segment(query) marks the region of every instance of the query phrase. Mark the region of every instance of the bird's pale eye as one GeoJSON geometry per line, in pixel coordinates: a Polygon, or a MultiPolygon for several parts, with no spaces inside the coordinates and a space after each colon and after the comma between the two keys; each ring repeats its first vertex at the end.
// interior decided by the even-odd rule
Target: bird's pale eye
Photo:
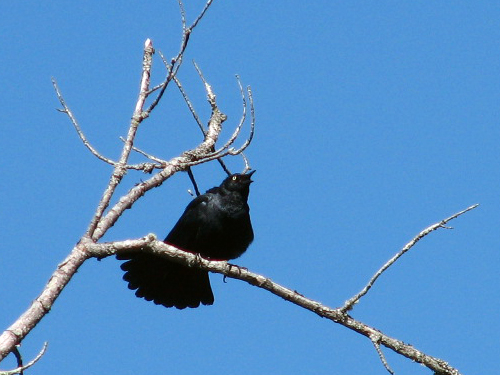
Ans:
{"type": "Polygon", "coordinates": [[[233,176],[232,179],[234,181],[238,180],[237,179],[237,176],[233,176]]]}

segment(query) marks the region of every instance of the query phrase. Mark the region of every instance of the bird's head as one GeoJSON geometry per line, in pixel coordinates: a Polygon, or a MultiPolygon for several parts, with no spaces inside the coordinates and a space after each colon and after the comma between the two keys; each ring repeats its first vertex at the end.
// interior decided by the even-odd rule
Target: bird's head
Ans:
{"type": "Polygon", "coordinates": [[[254,170],[246,174],[239,174],[239,173],[231,175],[224,180],[222,184],[222,187],[229,191],[238,191],[247,192],[247,195],[249,190],[249,186],[252,182],[251,177],[255,170],[254,170]]]}

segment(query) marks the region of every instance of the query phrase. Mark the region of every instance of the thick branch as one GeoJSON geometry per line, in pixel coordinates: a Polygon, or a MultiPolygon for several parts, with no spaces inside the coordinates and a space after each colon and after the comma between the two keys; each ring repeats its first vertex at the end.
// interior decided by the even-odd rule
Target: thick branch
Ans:
{"type": "Polygon", "coordinates": [[[69,256],[59,265],[49,280],[39,297],[35,299],[27,310],[19,317],[17,321],[4,331],[0,336],[0,361],[12,351],[15,345],[19,344],[26,336],[50,310],[54,302],[64,288],[78,269],[89,256],[81,242],[71,251],[69,256]]]}
{"type": "Polygon", "coordinates": [[[218,108],[215,102],[215,96],[210,90],[208,94],[211,99],[212,110],[212,114],[206,136],[204,140],[199,146],[192,150],[184,152],[182,156],[172,159],[168,162],[165,168],[147,180],[135,186],[112,207],[105,216],[100,221],[92,237],[94,241],[98,240],[118,219],[124,210],[131,208],[137,199],[153,188],[159,186],[172,175],[176,172],[185,169],[192,163],[198,160],[205,160],[205,157],[214,146],[222,129],[222,124],[226,117],[218,108]]]}
{"type": "MultiPolygon", "coordinates": [[[[357,332],[371,340],[377,346],[382,345],[441,374],[460,375],[459,371],[441,359],[430,356],[401,341],[386,335],[380,331],[352,318],[347,313],[345,308],[332,309],[314,300],[307,298],[296,291],[282,286],[263,276],[223,261],[210,261],[202,258],[198,255],[186,252],[156,240],[155,235],[149,235],[141,239],[99,244],[94,243],[85,239],[75,247],[68,258],[60,264],[40,296],[36,299],[28,310],[6,331],[0,337],[0,361],[4,358],[29,332],[49,310],[56,298],[78,268],[87,258],[92,257],[103,258],[127,250],[146,251],[192,267],[199,267],[214,272],[223,274],[229,277],[245,281],[250,284],[266,290],[284,299],[357,332]]],[[[431,231],[443,226],[447,222],[472,209],[477,206],[472,206],[428,228],[417,236],[406,248],[410,248],[421,238],[431,231]]],[[[389,364],[384,364],[387,369],[389,364]]]]}
{"type": "Polygon", "coordinates": [[[250,284],[266,290],[286,300],[361,334],[369,339],[394,351],[439,373],[453,375],[460,375],[459,371],[440,359],[428,355],[410,345],[391,337],[372,327],[353,318],[340,308],[334,309],[306,297],[296,291],[277,284],[268,278],[250,271],[244,268],[229,264],[225,261],[210,261],[202,258],[196,254],[185,252],[172,246],[156,240],[154,235],[151,234],[141,239],[99,244],[88,243],[87,249],[92,256],[102,258],[123,251],[137,250],[155,254],[192,267],[198,267],[233,278],[245,281],[250,284]]]}
{"type": "Polygon", "coordinates": [[[99,223],[105,210],[108,206],[116,188],[123,178],[126,173],[126,166],[133,144],[138,127],[144,118],[143,113],[143,109],[149,86],[153,52],[154,54],[154,50],[151,39],[147,39],[144,46],[143,65],[143,71],[140,85],[140,89],[138,98],[132,119],[120,158],[113,171],[108,185],[105,190],[87,231],[86,236],[96,241],[99,237],[95,237],[95,230],[99,223]]]}
{"type": "MultiPolygon", "coordinates": [[[[172,62],[173,69],[162,88],[161,92],[151,106],[145,111],[144,106],[150,92],[149,87],[152,59],[154,51],[151,40],[147,40],[145,44],[143,62],[143,71],[138,98],[129,129],[119,161],[115,162],[102,156],[90,145],[69,108],[66,105],[54,80],[54,88],[63,108],[62,112],[66,113],[70,118],[85,146],[98,158],[114,166],[114,170],[107,188],[103,194],[93,218],[85,235],[73,249],[66,259],[58,266],[40,295],[36,298],[28,309],[5,331],[0,336],[0,361],[12,351],[50,310],[53,303],[78,269],[89,256],[84,245],[97,240],[103,236],[110,227],[114,225],[125,209],[130,208],[136,200],[148,190],[159,185],[177,170],[185,169],[192,162],[203,158],[212,150],[220,132],[222,123],[225,119],[225,115],[218,110],[215,101],[211,101],[213,111],[207,137],[197,148],[186,153],[180,157],[173,159],[157,174],[145,182],[133,188],[104,216],[105,211],[109,205],[116,188],[123,178],[128,169],[135,169],[139,166],[131,166],[127,164],[138,127],[143,120],[148,117],[153,108],[157,105],[168,83],[178,70],[191,33],[211,5],[214,0],[208,0],[203,10],[189,28],[183,27],[183,36],[179,53],[172,62]]],[[[156,166],[152,162],[144,165],[144,170],[148,171],[156,166]]]]}

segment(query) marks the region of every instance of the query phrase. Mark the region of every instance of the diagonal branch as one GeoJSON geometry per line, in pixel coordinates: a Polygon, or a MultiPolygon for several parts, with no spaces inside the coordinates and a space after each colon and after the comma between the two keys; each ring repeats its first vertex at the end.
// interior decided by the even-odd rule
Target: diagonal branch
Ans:
{"type": "Polygon", "coordinates": [[[161,99],[168,85],[176,75],[182,63],[185,50],[186,50],[190,36],[192,32],[199,22],[203,17],[213,2],[213,0],[208,0],[205,5],[201,12],[192,24],[188,27],[186,27],[185,14],[183,5],[182,1],[178,0],[181,16],[182,23],[183,27],[183,33],[180,48],[178,53],[171,61],[171,68],[168,72],[167,76],[161,85],[160,84],[161,88],[157,96],[148,108],[148,109],[144,111],[144,115],[146,118],[157,105],[161,99]]]}
{"type": "Polygon", "coordinates": [[[208,84],[207,95],[212,108],[212,113],[205,139],[194,149],[184,152],[181,156],[174,158],[167,162],[165,167],[160,171],[147,180],[131,188],[127,194],[121,197],[118,201],[99,222],[93,234],[92,239],[96,242],[108,229],[113,226],[123,212],[128,209],[143,195],[148,191],[160,185],[171,176],[178,171],[184,170],[192,163],[198,160],[205,160],[205,155],[207,155],[214,146],[222,129],[222,123],[226,120],[226,115],[221,112],[217,105],[215,95],[208,84]]]}
{"type": "Polygon", "coordinates": [[[385,368],[391,375],[392,375],[396,374],[394,372],[389,365],[380,347],[379,341],[380,337],[380,335],[375,335],[377,336],[371,336],[370,339],[371,340],[374,347],[377,352],[382,363],[385,368]]]}
{"type": "Polygon", "coordinates": [[[373,343],[379,346],[382,345],[396,352],[441,374],[460,375],[459,371],[441,359],[431,356],[400,340],[390,337],[379,330],[353,318],[340,308],[334,309],[306,297],[296,291],[278,284],[266,277],[252,272],[245,268],[233,265],[225,261],[212,261],[202,258],[197,254],[186,252],[157,240],[155,235],[151,234],[141,239],[98,244],[88,243],[86,249],[91,256],[100,258],[109,256],[122,252],[127,252],[131,250],[144,251],[192,267],[198,267],[212,272],[219,273],[231,278],[238,279],[265,290],[303,308],[352,330],[366,337],[373,343]]]}
{"type": "Polygon", "coordinates": [[[28,309],[8,328],[0,335],[0,362],[4,358],[14,349],[15,345],[19,344],[50,310],[53,304],[61,292],[71,279],[78,269],[90,256],[86,250],[83,240],[76,245],[64,261],[60,264],[54,272],[40,295],[33,301],[28,309]]]}
{"type": "MultiPolygon", "coordinates": [[[[177,76],[173,76],[173,79],[183,98],[187,106],[198,126],[203,135],[206,136],[206,132],[204,127],[190,100],[181,83],[177,76]]],[[[166,60],[162,53],[159,52],[161,58],[168,72],[170,72],[172,68],[170,64],[166,60]]],[[[221,158],[217,159],[217,160],[227,175],[230,175],[231,173],[221,158]]]]}
{"type": "Polygon", "coordinates": [[[140,85],[140,89],[138,98],[129,129],[120,158],[113,171],[108,185],[105,190],[87,231],[86,236],[95,240],[99,238],[95,236],[95,231],[114,193],[116,188],[123,178],[126,173],[126,166],[138,128],[144,117],[142,112],[147,96],[150,80],[152,61],[152,56],[154,52],[152,41],[147,39],[144,46],[143,65],[143,71],[140,85]]]}
{"type": "Polygon", "coordinates": [[[99,159],[111,165],[115,166],[116,162],[110,159],[105,157],[98,152],[90,143],[81,129],[75,117],[70,109],[67,105],[62,95],[55,79],[51,78],[52,83],[56,93],[56,95],[63,109],[58,109],[58,111],[64,113],[68,116],[74,127],[78,135],[85,146],[91,153],[99,159]]]}
{"type": "Polygon", "coordinates": [[[405,253],[413,247],[418,241],[432,232],[440,228],[448,228],[444,226],[450,221],[475,208],[480,204],[475,204],[443,220],[428,227],[422,231],[408,243],[394,256],[378,270],[365,287],[357,294],[346,302],[340,310],[345,312],[351,310],[355,304],[359,302],[360,298],[367,294],[378,278],[380,276],[405,253]]]}
{"type": "MultiPolygon", "coordinates": [[[[10,327],[0,337],[0,361],[12,350],[14,346],[22,340],[50,309],[58,295],[76,272],[80,265],[87,259],[91,257],[103,258],[120,252],[133,250],[144,251],[193,267],[198,267],[248,282],[250,284],[266,290],[282,298],[332,321],[342,325],[366,337],[378,345],[382,345],[406,357],[431,369],[437,373],[451,375],[460,375],[459,371],[440,359],[426,354],[412,346],[389,336],[374,328],[351,317],[344,308],[333,309],[306,297],[294,290],[284,287],[261,275],[253,273],[246,269],[232,265],[224,261],[210,261],[202,258],[198,255],[186,252],[156,240],[156,236],[151,234],[139,240],[130,240],[99,244],[94,243],[89,239],[83,239],[73,250],[63,263],[59,265],[40,296],[36,299],[28,310],[10,327]]],[[[406,251],[410,248],[421,238],[432,231],[443,226],[449,221],[476,207],[478,207],[474,205],[424,230],[405,247],[406,251]]]]}
{"type": "MultiPolygon", "coordinates": [[[[132,146],[132,150],[142,155],[147,158],[156,163],[142,163],[134,165],[127,165],[126,167],[127,169],[131,169],[144,170],[146,173],[148,170],[157,169],[163,169],[166,165],[167,163],[168,162],[164,160],[149,154],[142,150],[134,146],[132,146]],[[143,165],[149,165],[150,167],[146,169],[143,165]]],[[[125,142],[125,139],[123,137],[120,137],[121,142],[125,142]]]]}
{"type": "MultiPolygon", "coordinates": [[[[85,234],[62,263],[57,267],[41,293],[24,313],[7,329],[0,336],[0,361],[13,351],[16,345],[20,343],[50,310],[55,301],[82,264],[91,256],[87,250],[87,246],[102,237],[116,222],[126,209],[132,207],[135,201],[151,189],[160,185],[174,173],[188,168],[189,164],[197,160],[201,160],[212,151],[222,128],[222,123],[226,120],[226,115],[219,111],[211,88],[207,85],[207,91],[212,110],[212,114],[205,139],[198,147],[166,162],[162,166],[162,170],[146,181],[134,187],[125,195],[105,214],[116,188],[122,180],[128,169],[140,169],[149,172],[157,166],[153,163],[145,163],[138,165],[127,165],[129,158],[139,126],[150,114],[159,101],[169,81],[174,77],[178,70],[191,33],[211,5],[214,0],[208,0],[204,8],[192,25],[186,29],[183,13],[183,37],[179,53],[172,61],[173,70],[169,74],[160,92],[153,103],[148,109],[144,110],[146,100],[152,91],[149,91],[152,60],[154,52],[152,41],[147,39],[145,43],[143,58],[143,67],[139,93],[127,136],[124,143],[120,158],[117,162],[106,158],[101,155],[90,145],[69,108],[65,103],[54,79],[53,82],[54,88],[63,108],[62,112],[68,115],[84,144],[93,154],[114,167],[109,183],[103,194],[93,217],[85,234]]],[[[179,1],[182,13],[182,2],[179,1]]]]}

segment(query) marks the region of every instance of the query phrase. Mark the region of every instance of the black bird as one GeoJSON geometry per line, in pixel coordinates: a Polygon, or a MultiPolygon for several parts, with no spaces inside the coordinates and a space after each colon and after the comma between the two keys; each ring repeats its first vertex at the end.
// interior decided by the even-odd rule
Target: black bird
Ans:
{"type": "MultiPolygon", "coordinates": [[[[247,174],[234,174],[226,178],[219,187],[214,187],[191,201],[178,221],[163,242],[198,255],[215,260],[227,260],[236,258],[243,254],[254,238],[247,202],[253,171],[247,174]]],[[[126,272],[122,279],[128,282],[129,289],[136,290],[136,296],[166,307],[175,307],[179,309],[199,307],[200,303],[204,305],[213,305],[214,299],[207,271],[193,267],[188,267],[161,257],[141,252],[132,252],[117,255],[118,260],[129,260],[120,266],[126,272]]]]}

